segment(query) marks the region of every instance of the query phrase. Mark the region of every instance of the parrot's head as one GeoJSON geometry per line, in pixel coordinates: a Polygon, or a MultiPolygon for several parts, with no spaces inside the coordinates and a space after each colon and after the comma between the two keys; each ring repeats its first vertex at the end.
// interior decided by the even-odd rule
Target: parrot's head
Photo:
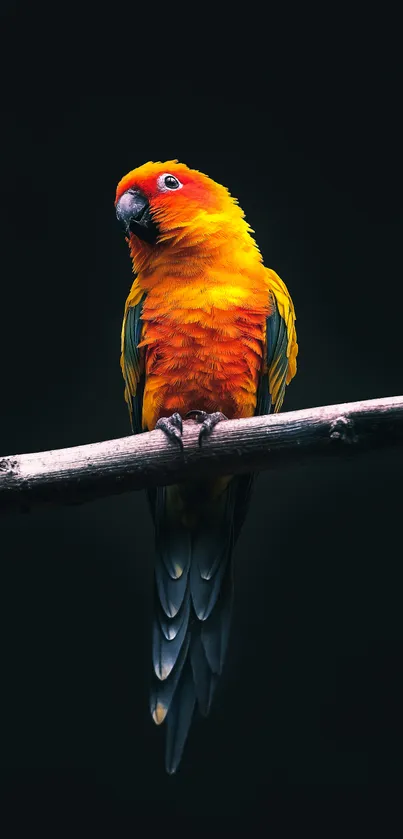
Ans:
{"type": "Polygon", "coordinates": [[[174,160],[163,162],[148,162],[125,175],[117,186],[115,206],[117,218],[123,226],[131,249],[134,265],[160,253],[168,248],[174,253],[188,248],[204,250],[210,250],[231,238],[231,227],[235,235],[249,236],[250,229],[244,218],[244,213],[225,187],[217,183],[204,174],[174,160]]]}

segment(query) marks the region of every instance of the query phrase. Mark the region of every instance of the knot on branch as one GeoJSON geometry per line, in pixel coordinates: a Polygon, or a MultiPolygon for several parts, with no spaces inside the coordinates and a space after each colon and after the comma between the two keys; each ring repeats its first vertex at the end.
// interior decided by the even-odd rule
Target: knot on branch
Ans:
{"type": "Polygon", "coordinates": [[[0,472],[3,475],[11,474],[16,476],[19,472],[19,468],[18,461],[9,457],[5,457],[0,459],[0,472]]]}
{"type": "Polygon", "coordinates": [[[330,438],[333,440],[337,440],[348,444],[355,443],[358,439],[354,430],[354,423],[351,418],[344,416],[340,416],[331,422],[330,429],[330,438]]]}

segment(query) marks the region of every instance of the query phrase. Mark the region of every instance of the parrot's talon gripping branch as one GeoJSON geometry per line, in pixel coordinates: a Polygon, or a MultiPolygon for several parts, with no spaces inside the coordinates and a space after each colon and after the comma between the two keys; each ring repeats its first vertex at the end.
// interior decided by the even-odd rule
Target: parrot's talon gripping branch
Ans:
{"type": "Polygon", "coordinates": [[[203,438],[210,435],[216,425],[220,422],[229,419],[221,412],[206,413],[206,411],[196,409],[188,412],[187,411],[186,418],[194,419],[196,422],[201,423],[201,427],[198,440],[200,448],[202,445],[203,438]]]}
{"type": "Polygon", "coordinates": [[[183,451],[183,440],[182,442],[183,425],[182,418],[178,412],[174,412],[170,417],[161,417],[156,424],[155,428],[163,431],[167,436],[171,440],[177,444],[183,451]]]}

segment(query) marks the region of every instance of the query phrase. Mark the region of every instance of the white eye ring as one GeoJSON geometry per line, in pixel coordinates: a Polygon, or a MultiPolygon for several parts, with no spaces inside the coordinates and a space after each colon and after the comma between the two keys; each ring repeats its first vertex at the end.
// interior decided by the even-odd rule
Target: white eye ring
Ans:
{"type": "Polygon", "coordinates": [[[164,192],[168,192],[175,191],[183,187],[183,185],[176,176],[171,174],[167,172],[160,175],[157,180],[157,185],[160,191],[164,192]],[[176,185],[171,187],[166,185],[165,181],[167,178],[171,178],[175,180],[176,185]]]}

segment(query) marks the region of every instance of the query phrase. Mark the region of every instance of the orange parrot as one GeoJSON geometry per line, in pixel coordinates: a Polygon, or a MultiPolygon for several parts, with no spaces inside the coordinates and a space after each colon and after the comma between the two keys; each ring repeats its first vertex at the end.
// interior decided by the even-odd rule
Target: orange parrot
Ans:
{"type": "MultiPolygon", "coordinates": [[[[297,350],[294,307],[286,286],[275,272],[265,267],[241,208],[225,187],[174,159],[166,162],[148,162],[124,176],[117,186],[115,208],[126,234],[135,276],[124,310],[121,363],[125,384],[125,394],[134,433],[160,428],[173,443],[182,447],[182,419],[189,416],[200,423],[199,444],[219,421],[280,411],[286,386],[295,374],[297,350]]],[[[150,706],[155,723],[166,721],[166,769],[169,774],[177,771],[196,704],[203,715],[208,713],[218,678],[222,671],[228,638],[232,596],[232,552],[247,510],[253,478],[252,474],[211,479],[204,478],[154,490],[148,493],[156,533],[155,604],[152,645],[153,671],[150,706]]]]}

